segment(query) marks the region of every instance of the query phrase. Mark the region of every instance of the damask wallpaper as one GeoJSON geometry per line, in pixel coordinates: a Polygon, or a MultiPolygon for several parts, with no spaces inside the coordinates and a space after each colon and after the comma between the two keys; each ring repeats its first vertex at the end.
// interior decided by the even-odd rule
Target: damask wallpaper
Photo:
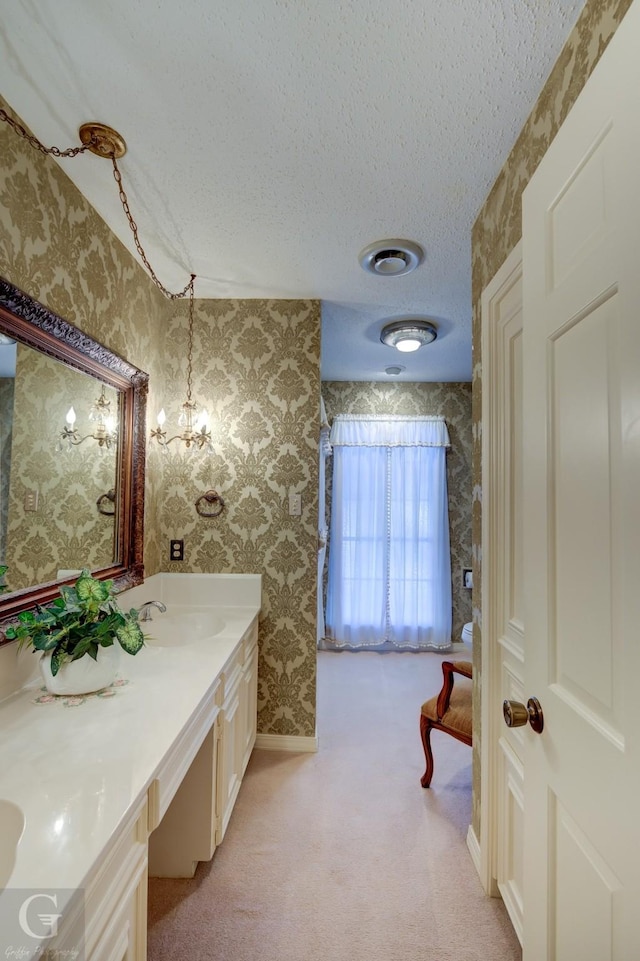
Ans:
{"type": "MultiPolygon", "coordinates": [[[[259,732],[310,737],[315,735],[316,631],[316,579],[319,417],[320,307],[316,301],[200,301],[195,301],[193,398],[210,413],[215,451],[211,457],[178,458],[153,451],[151,457],[162,459],[161,540],[168,545],[170,538],[185,538],[185,564],[167,563],[165,569],[204,572],[263,573],[263,600],[259,644],[259,732]],[[224,512],[217,518],[200,518],[193,504],[207,489],[216,489],[225,502],[224,512]],[[302,516],[288,514],[288,495],[295,492],[302,495],[302,516]]],[[[171,319],[166,332],[166,376],[162,401],[169,421],[174,425],[186,388],[186,304],[171,319]]]]}
{"type": "Polygon", "coordinates": [[[0,564],[5,564],[6,542],[11,454],[12,422],[14,387],[14,377],[0,377],[0,564]]]}
{"type": "MultiPolygon", "coordinates": [[[[207,405],[215,418],[215,453],[209,462],[187,461],[149,449],[145,494],[145,569],[148,576],[161,570],[262,572],[264,605],[260,629],[259,732],[308,736],[315,734],[315,655],[317,456],[319,425],[319,305],[312,301],[195,301],[194,400],[207,405]],[[213,486],[222,494],[228,507],[216,521],[198,517],[193,506],[198,495],[213,486]],[[179,567],[168,562],[168,538],[185,537],[186,559],[179,567]],[[288,516],[288,491],[302,492],[302,518],[288,516]]],[[[0,275],[150,374],[148,409],[150,427],[162,405],[173,423],[186,389],[186,302],[168,302],[52,159],[41,155],[0,123],[0,275]]],[[[88,153],[66,163],[105,163],[88,153]]]]}
{"type": "MultiPolygon", "coordinates": [[[[481,693],[481,672],[482,614],[480,606],[482,555],[481,531],[482,517],[481,463],[482,371],[480,299],[482,291],[520,239],[522,231],[521,208],[522,193],[607,45],[631,4],[631,0],[587,0],[585,6],[477,218],[472,233],[473,349],[473,473],[474,661],[474,679],[477,691],[481,693]]],[[[474,697],[474,793],[473,826],[476,836],[480,838],[480,754],[481,734],[480,697],[474,697]]]]}
{"type": "MultiPolygon", "coordinates": [[[[7,584],[12,591],[57,578],[57,570],[106,567],[115,561],[114,520],[102,514],[97,509],[97,499],[116,485],[117,452],[115,447],[101,450],[91,438],[76,447],[61,446],[61,435],[67,413],[72,405],[77,414],[76,426],[80,437],[84,437],[94,428],[88,418],[89,410],[99,394],[99,387],[93,379],[27,347],[19,345],[17,353],[11,456],[12,465],[6,543],[7,584]],[[37,510],[25,510],[25,496],[29,491],[38,492],[37,510]]],[[[117,413],[117,393],[110,388],[105,393],[117,413]]]]}
{"type": "MultiPolygon", "coordinates": [[[[162,379],[161,356],[158,346],[158,331],[170,310],[170,305],[53,159],[42,155],[16,136],[5,123],[0,123],[0,275],[111,349],[150,374],[149,404],[155,406],[156,390],[162,379]]],[[[161,482],[160,474],[150,466],[147,471],[145,522],[145,566],[148,576],[159,571],[161,556],[157,519],[157,497],[161,482]]],[[[86,153],[64,163],[105,163],[99,158],[86,153]]],[[[11,114],[11,107],[0,98],[0,104],[11,114]]]]}
{"type": "MultiPolygon", "coordinates": [[[[337,414],[367,414],[442,415],[446,420],[452,447],[447,454],[447,471],[452,579],[452,638],[459,641],[463,625],[471,619],[471,595],[469,590],[462,587],[462,568],[471,566],[471,545],[472,443],[471,412],[472,400],[471,383],[337,382],[322,382],[322,394],[330,424],[337,414]]],[[[327,518],[330,517],[331,493],[331,458],[329,458],[327,476],[327,518]]]]}

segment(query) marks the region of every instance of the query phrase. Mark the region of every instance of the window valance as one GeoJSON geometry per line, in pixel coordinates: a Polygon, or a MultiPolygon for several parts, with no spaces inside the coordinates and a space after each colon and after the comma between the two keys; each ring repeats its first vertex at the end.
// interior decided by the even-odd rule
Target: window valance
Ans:
{"type": "Polygon", "coordinates": [[[338,415],[333,422],[329,442],[334,446],[360,446],[383,447],[412,446],[441,447],[450,447],[450,441],[445,419],[441,416],[364,415],[338,415]]]}

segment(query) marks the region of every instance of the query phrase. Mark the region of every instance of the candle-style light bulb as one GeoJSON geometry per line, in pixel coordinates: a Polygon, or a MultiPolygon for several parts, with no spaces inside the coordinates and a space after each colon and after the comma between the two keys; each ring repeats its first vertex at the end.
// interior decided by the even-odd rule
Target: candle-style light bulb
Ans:
{"type": "Polygon", "coordinates": [[[157,422],[159,427],[162,428],[166,420],[166,415],[164,409],[162,407],[157,416],[157,422]]]}
{"type": "Polygon", "coordinates": [[[200,413],[196,425],[196,430],[201,431],[206,430],[208,425],[209,419],[209,415],[207,410],[203,409],[200,413]]]}
{"type": "Polygon", "coordinates": [[[73,406],[71,406],[66,416],[66,421],[69,425],[72,430],[76,420],[76,414],[73,406]]]}

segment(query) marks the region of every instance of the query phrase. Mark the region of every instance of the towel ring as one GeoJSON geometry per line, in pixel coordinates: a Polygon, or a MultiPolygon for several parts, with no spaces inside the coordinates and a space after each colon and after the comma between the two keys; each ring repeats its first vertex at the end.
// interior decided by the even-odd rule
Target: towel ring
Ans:
{"type": "Polygon", "coordinates": [[[214,490],[210,490],[201,495],[195,503],[196,510],[199,515],[203,517],[216,517],[220,515],[224,509],[225,505],[223,498],[214,490]],[[217,509],[206,510],[206,505],[210,505],[214,507],[217,505],[217,509]]]}
{"type": "Polygon", "coordinates": [[[97,499],[96,503],[99,513],[108,516],[115,516],[115,501],[116,497],[115,490],[111,489],[107,493],[103,494],[97,499]],[[107,506],[111,503],[111,509],[107,506]]]}

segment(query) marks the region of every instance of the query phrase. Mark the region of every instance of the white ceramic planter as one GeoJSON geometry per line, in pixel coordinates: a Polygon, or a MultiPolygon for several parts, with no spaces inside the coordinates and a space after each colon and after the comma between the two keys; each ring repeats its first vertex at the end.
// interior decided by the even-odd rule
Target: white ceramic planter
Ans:
{"type": "Polygon", "coordinates": [[[92,693],[108,686],[114,681],[119,663],[121,649],[117,641],[112,646],[100,649],[96,661],[87,654],[75,661],[69,661],[64,663],[54,677],[51,672],[50,662],[51,654],[44,654],[40,661],[40,667],[43,678],[48,691],[56,695],[76,695],[92,693]]]}

